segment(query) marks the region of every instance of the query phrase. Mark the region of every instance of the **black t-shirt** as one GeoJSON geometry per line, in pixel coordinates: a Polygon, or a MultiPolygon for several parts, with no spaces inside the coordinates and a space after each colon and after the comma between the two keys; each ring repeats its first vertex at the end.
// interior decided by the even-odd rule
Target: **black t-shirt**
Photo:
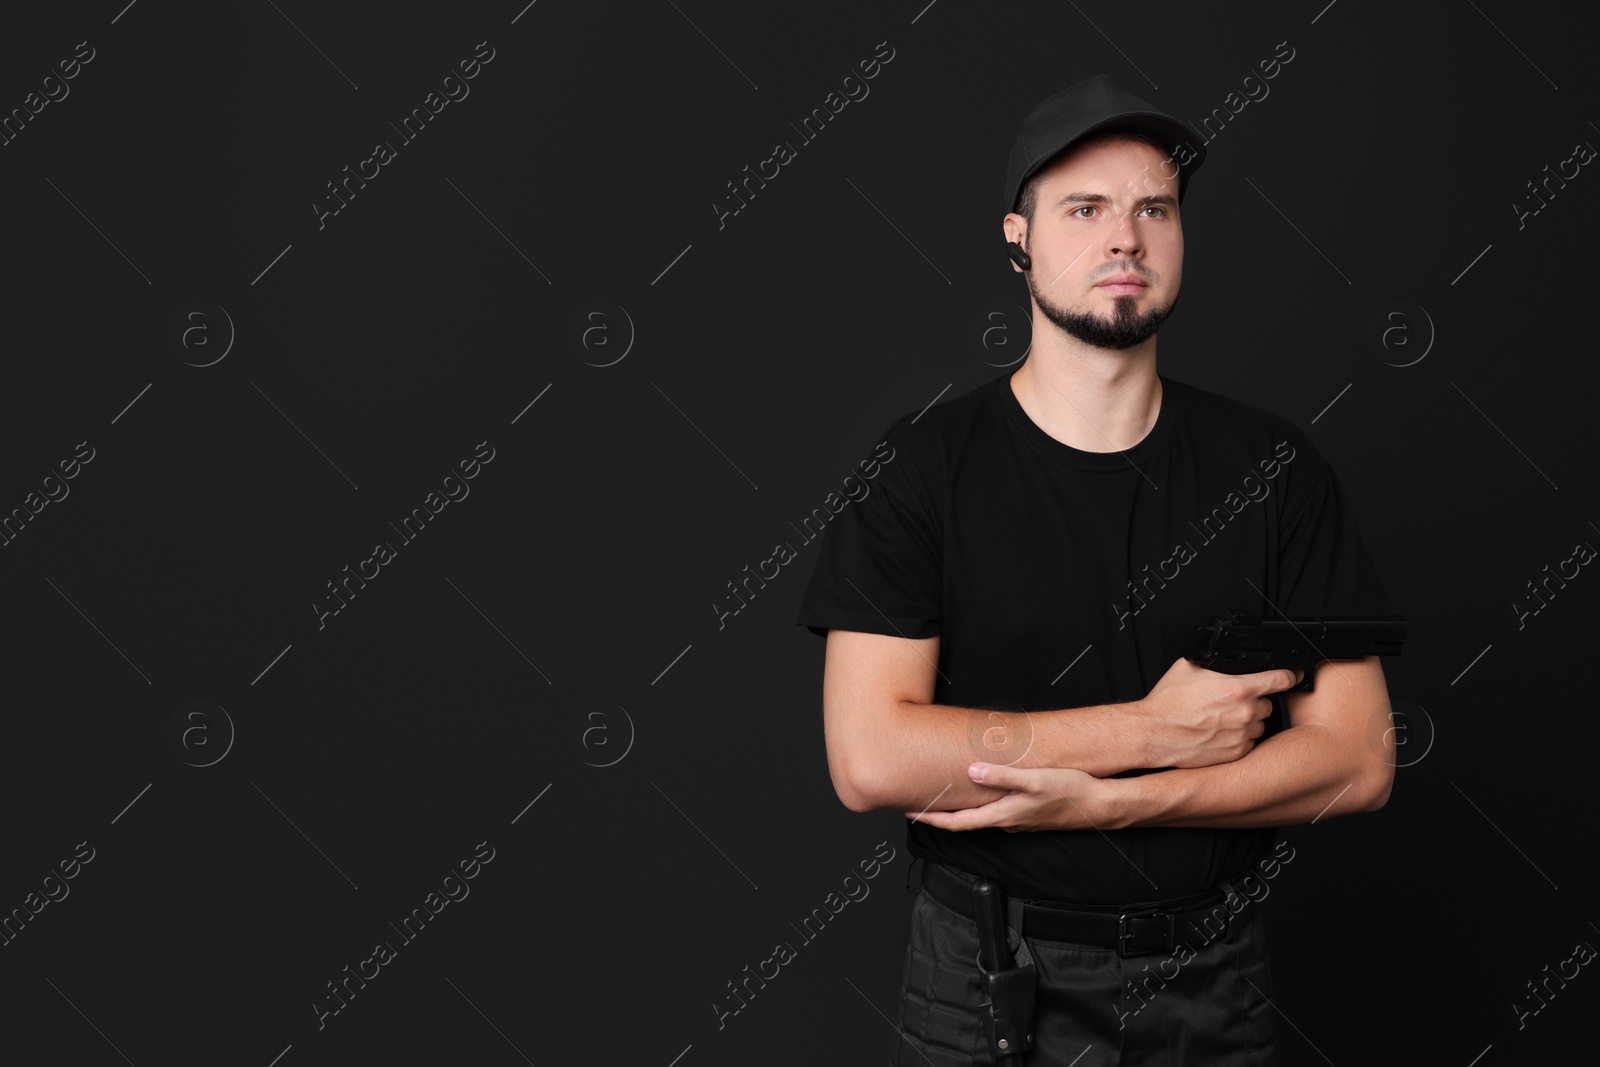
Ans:
{"type": "MultiPolygon", "coordinates": [[[[823,637],[831,627],[913,638],[941,637],[934,704],[1033,712],[1144,698],[1182,653],[1186,633],[1230,607],[1265,615],[1389,614],[1395,611],[1360,536],[1347,498],[1331,467],[1294,423],[1263,409],[1163,376],[1158,419],[1145,438],[1124,452],[1086,452],[1055,440],[1029,418],[1010,388],[1010,371],[960,397],[899,418],[887,429],[871,491],[842,508],[826,527],[796,622],[823,637]]],[[[992,874],[1015,896],[1068,902],[1125,903],[1196,893],[1244,870],[1273,847],[1276,828],[1137,827],[1114,830],[1008,832],[999,828],[954,832],[907,820],[910,854],[992,874]]],[[[1281,729],[1284,706],[1279,696],[1267,730],[1281,729]]]]}

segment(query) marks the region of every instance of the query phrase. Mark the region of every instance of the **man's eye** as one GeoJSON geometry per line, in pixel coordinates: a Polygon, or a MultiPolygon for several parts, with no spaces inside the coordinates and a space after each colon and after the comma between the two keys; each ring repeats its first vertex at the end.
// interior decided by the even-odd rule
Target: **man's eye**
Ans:
{"type": "MultiPolygon", "coordinates": [[[[1164,218],[1169,216],[1165,207],[1157,205],[1149,205],[1141,210],[1159,212],[1160,214],[1154,217],[1164,218]]],[[[1098,210],[1098,206],[1086,205],[1073,210],[1072,215],[1079,217],[1078,213],[1083,211],[1098,210]]]]}

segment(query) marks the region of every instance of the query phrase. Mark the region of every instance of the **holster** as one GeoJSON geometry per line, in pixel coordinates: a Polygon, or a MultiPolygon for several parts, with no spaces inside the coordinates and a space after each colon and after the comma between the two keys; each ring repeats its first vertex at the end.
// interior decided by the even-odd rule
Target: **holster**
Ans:
{"type": "Polygon", "coordinates": [[[980,1013],[991,1053],[999,1063],[1022,1065],[1024,1052],[1032,1050],[1037,972],[1027,945],[1021,935],[1021,903],[1012,903],[996,880],[980,874],[973,885],[974,914],[978,932],[979,956],[980,1013]],[[1015,963],[1009,944],[1012,928],[1016,931],[1015,963]]]}

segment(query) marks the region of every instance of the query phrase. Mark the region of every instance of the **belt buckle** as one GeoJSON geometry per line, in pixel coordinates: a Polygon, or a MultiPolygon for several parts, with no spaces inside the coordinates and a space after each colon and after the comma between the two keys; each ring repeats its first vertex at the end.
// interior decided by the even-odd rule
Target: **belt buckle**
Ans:
{"type": "Polygon", "coordinates": [[[1123,958],[1163,951],[1172,952],[1175,946],[1175,916],[1172,912],[1154,910],[1143,913],[1121,913],[1118,918],[1118,933],[1115,947],[1118,955],[1123,958]],[[1163,943],[1153,947],[1128,949],[1128,941],[1151,932],[1159,933],[1163,943]],[[1159,923],[1164,919],[1164,929],[1159,925],[1153,930],[1148,926],[1141,930],[1129,930],[1129,920],[1143,921],[1150,920],[1159,923]]]}

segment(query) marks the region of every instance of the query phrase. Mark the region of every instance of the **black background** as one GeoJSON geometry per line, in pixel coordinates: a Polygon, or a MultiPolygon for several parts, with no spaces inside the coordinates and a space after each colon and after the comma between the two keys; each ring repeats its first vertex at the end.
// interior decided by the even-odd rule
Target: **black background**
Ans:
{"type": "Polygon", "coordinates": [[[1586,568],[1520,628],[1510,600],[1584,540],[1597,544],[1588,295],[1598,179],[1583,171],[1519,228],[1514,202],[1583,140],[1595,145],[1591,43],[1559,18],[1505,4],[881,4],[213,4],[115,1],[8,9],[0,42],[0,114],[11,114],[86,40],[96,57],[0,151],[5,208],[0,513],[11,514],[85,440],[96,457],[0,551],[6,621],[0,913],[10,914],[81,841],[96,857],[0,951],[0,1061],[32,1064],[883,1063],[891,1044],[908,904],[902,816],[849,813],[830,788],[820,721],[823,642],[792,623],[814,547],[719,629],[714,603],[865,457],[891,419],[989,380],[1026,350],[1026,290],[1004,256],[999,207],[1007,151],[1028,105],[1094,72],[1195,124],[1287,41],[1295,57],[1216,137],[1185,201],[1185,297],[1160,339],[1162,373],[1283,413],[1306,428],[1339,472],[1411,636],[1385,672],[1406,736],[1394,796],[1381,812],[1285,829],[1296,850],[1267,901],[1284,1034],[1294,1063],[1556,1063],[1586,1050],[1600,983],[1586,968],[1520,1028],[1511,1002],[1579,942],[1600,945],[1591,851],[1595,733],[1586,682],[1600,581],[1586,568]],[[320,1030],[311,1004],[483,840],[496,850],[470,888],[320,1030]],[[720,1030],[711,1004],[885,840],[897,851],[871,888],[720,1030]],[[312,604],[484,440],[496,450],[469,489],[320,630],[312,604]],[[411,144],[391,129],[485,40],[495,57],[411,144]],[[895,55],[813,142],[790,129],[886,40],[895,55]],[[311,205],[384,139],[397,157],[320,229],[311,205]],[[720,228],[714,204],[783,139],[797,157],[720,228]],[[227,728],[215,712],[187,751],[168,742],[169,723],[189,700],[222,707],[237,736],[209,767],[227,728]],[[1426,309],[1406,320],[1410,349],[1374,350],[1367,327],[1394,300],[1426,309]],[[205,324],[187,349],[171,340],[177,320],[205,324]],[[998,311],[1013,328],[973,341],[998,311]]]}

